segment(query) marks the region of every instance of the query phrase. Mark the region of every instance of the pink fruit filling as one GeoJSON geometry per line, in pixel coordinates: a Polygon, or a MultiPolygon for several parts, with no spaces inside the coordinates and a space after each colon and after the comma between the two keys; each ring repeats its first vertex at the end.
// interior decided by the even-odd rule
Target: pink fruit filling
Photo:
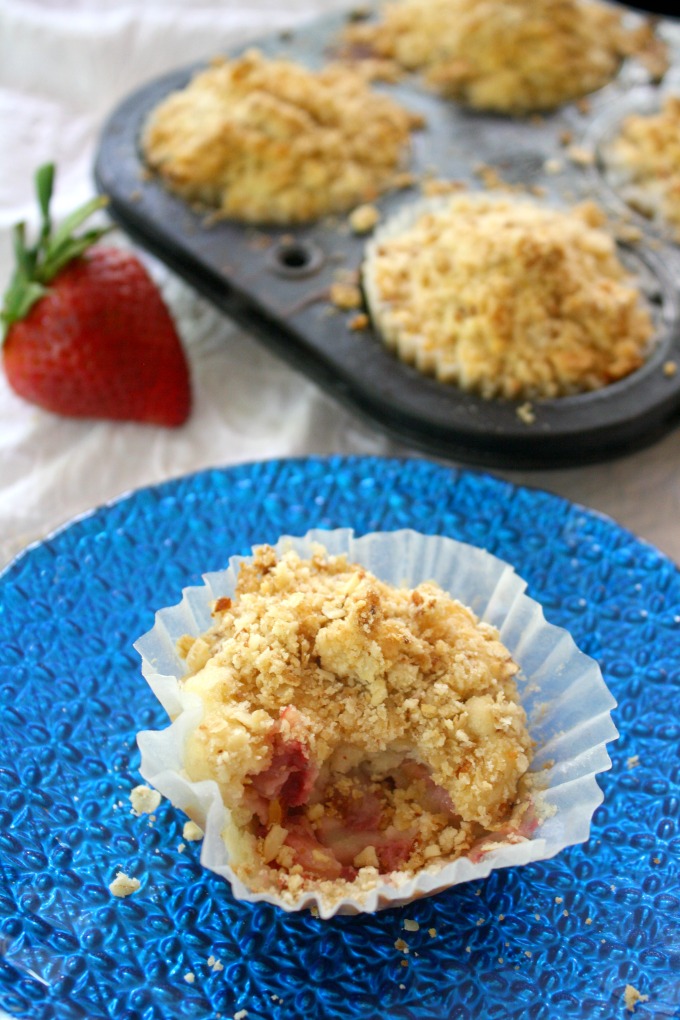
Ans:
{"type": "Polygon", "coordinates": [[[285,739],[277,729],[273,734],[271,762],[264,770],[248,777],[245,799],[255,818],[255,833],[261,841],[266,859],[274,848],[277,854],[267,863],[289,871],[298,864],[306,878],[353,880],[361,866],[371,865],[382,874],[404,868],[421,839],[419,815],[437,816],[441,825],[457,826],[460,822],[448,793],[434,783],[427,767],[404,755],[388,776],[377,773],[370,757],[341,774],[325,768],[321,773],[312,761],[309,749],[298,739],[285,739]],[[404,804],[408,805],[411,824],[403,826],[404,804]],[[417,804],[411,804],[415,793],[418,798],[417,804]]]}

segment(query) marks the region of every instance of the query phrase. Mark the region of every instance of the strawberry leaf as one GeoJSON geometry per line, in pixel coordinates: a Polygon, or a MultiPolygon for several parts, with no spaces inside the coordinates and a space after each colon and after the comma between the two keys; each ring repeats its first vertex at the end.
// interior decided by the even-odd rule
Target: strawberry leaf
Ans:
{"type": "Polygon", "coordinates": [[[47,288],[38,283],[21,280],[19,284],[10,284],[4,296],[4,306],[0,316],[0,320],[6,329],[13,323],[24,318],[36,302],[47,293],[47,288]]]}
{"type": "Polygon", "coordinates": [[[54,164],[45,164],[38,169],[35,176],[35,187],[41,215],[41,226],[37,242],[31,246],[27,244],[25,223],[15,225],[14,235],[15,271],[4,295],[0,319],[6,331],[14,323],[26,317],[35,303],[48,292],[47,285],[72,261],[82,256],[90,247],[111,230],[113,226],[95,227],[78,235],[74,232],[95,212],[106,205],[108,201],[106,197],[95,197],[66,217],[60,226],[53,232],[50,210],[55,174],[54,164]]]}
{"type": "Polygon", "coordinates": [[[46,164],[39,168],[35,177],[35,185],[42,218],[42,224],[41,237],[45,238],[49,236],[51,229],[51,222],[50,218],[49,207],[53,191],[55,171],[54,164],[46,164]]]}
{"type": "MultiPolygon", "coordinates": [[[[47,250],[50,257],[62,246],[65,241],[74,240],[70,237],[76,229],[97,210],[104,207],[108,204],[108,199],[104,196],[94,198],[68,216],[49,238],[47,250]]],[[[101,236],[110,231],[112,227],[108,226],[101,228],[97,228],[96,232],[101,236]]],[[[92,234],[96,233],[93,229],[92,234]]]]}

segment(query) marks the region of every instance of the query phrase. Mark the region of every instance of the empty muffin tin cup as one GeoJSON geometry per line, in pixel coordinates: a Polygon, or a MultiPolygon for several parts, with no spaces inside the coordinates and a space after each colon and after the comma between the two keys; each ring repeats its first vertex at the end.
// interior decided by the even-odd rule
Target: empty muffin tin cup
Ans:
{"type": "Polygon", "coordinates": [[[218,597],[233,595],[241,557],[231,557],[228,569],[204,575],[204,585],[185,589],[180,603],[157,612],[154,627],[135,643],[142,658],[142,673],[172,721],[165,729],[138,733],[142,777],[205,830],[200,863],[229,881],[235,898],[250,902],[271,902],[289,911],[315,908],[323,919],[338,914],[368,913],[404,904],[464,882],[484,878],[493,870],[551,858],[567,847],[588,840],[593,814],[603,798],[596,776],[612,767],[606,745],[618,736],[610,714],[616,703],[605,684],[598,663],[578,649],[569,632],[546,621],[540,604],[525,594],[526,584],[510,565],[482,549],[444,537],[426,535],[410,530],[372,533],[357,538],[351,529],[313,530],[301,537],[282,536],[275,547],[279,555],[291,548],[307,559],[319,543],[331,554],[346,553],[349,561],[359,563],[388,584],[412,588],[430,579],[499,630],[501,639],[521,668],[516,681],[536,750],[530,771],[540,778],[532,797],[539,823],[533,834],[522,842],[496,843],[489,850],[442,864],[433,863],[417,873],[381,875],[374,889],[338,900],[305,890],[297,900],[284,900],[272,892],[251,892],[230,869],[228,850],[221,833],[229,818],[215,781],[190,782],[183,768],[183,749],[188,734],[201,722],[202,706],[198,698],[183,692],[180,680],[187,668],[177,649],[177,640],[185,634],[199,635],[212,624],[211,605],[218,597]]]}

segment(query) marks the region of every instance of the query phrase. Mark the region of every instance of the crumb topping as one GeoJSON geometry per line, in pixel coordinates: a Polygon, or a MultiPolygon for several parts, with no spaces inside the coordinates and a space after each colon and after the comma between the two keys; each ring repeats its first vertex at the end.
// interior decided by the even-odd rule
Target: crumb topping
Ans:
{"type": "Polygon", "coordinates": [[[496,838],[523,838],[514,810],[532,752],[515,680],[517,668],[495,630],[431,582],[411,590],[391,587],[359,566],[319,548],[308,561],[291,551],[278,558],[274,549],[264,545],[241,567],[234,597],[216,602],[214,626],[202,636],[180,643],[189,669],[182,686],[202,699],[205,715],[185,747],[185,768],[191,780],[214,779],[245,843],[231,842],[234,869],[251,888],[273,884],[295,895],[311,883],[360,881],[369,886],[388,871],[412,871],[442,858],[453,859],[493,832],[496,838]]]}
{"type": "Polygon", "coordinates": [[[611,173],[613,185],[621,187],[624,199],[637,211],[648,218],[670,227],[675,240],[680,242],[680,95],[667,95],[660,110],[649,114],[635,113],[625,118],[617,135],[603,150],[602,155],[606,169],[611,173]]]}
{"type": "Polygon", "coordinates": [[[624,57],[637,54],[655,79],[664,73],[668,59],[664,45],[655,35],[652,22],[647,20],[634,28],[627,28],[619,9],[594,0],[405,0],[384,4],[378,24],[351,25],[346,32],[350,44],[368,48],[377,55],[392,59],[407,70],[423,72],[427,81],[442,93],[473,108],[515,114],[548,110],[601,88],[614,78],[624,57]]]}
{"type": "Polygon", "coordinates": [[[329,295],[331,303],[338,309],[350,311],[360,308],[362,304],[362,297],[360,289],[357,285],[346,282],[336,282],[331,285],[329,295]]]}
{"type": "Polygon", "coordinates": [[[149,166],[158,172],[167,185],[187,199],[218,210],[221,215],[249,222],[297,223],[348,210],[372,200],[396,184],[409,153],[410,131],[422,122],[388,97],[371,89],[362,70],[335,64],[314,72],[288,60],[265,58],[258,50],[250,50],[237,59],[215,61],[211,67],[197,74],[186,88],[171,94],[150,114],[141,143],[149,166]]]}
{"type": "Polygon", "coordinates": [[[600,388],[631,373],[644,362],[654,333],[653,321],[640,292],[618,258],[615,239],[603,226],[605,217],[592,202],[563,211],[529,200],[478,194],[452,196],[416,214],[411,224],[396,219],[369,244],[363,270],[364,289],[372,318],[385,343],[420,370],[486,397],[526,398],[559,396],[600,388]]]}

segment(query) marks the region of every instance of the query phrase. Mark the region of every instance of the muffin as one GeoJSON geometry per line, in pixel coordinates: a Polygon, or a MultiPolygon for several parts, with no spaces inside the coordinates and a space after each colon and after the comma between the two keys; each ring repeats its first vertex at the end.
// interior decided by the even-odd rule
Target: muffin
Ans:
{"type": "MultiPolygon", "coordinates": [[[[400,532],[354,538],[346,529],[255,548],[253,556],[207,579],[207,588],[188,590],[181,605],[158,614],[156,627],[139,642],[145,675],[174,721],[166,730],[138,734],[143,777],[205,829],[202,863],[230,879],[235,895],[292,909],[316,905],[323,916],[396,904],[489,872],[491,868],[550,856],[590,823],[574,763],[557,770],[569,776],[568,798],[578,789],[578,807],[571,803],[560,819],[561,792],[541,788],[551,785],[546,761],[539,751],[531,772],[537,739],[544,740],[554,722],[544,700],[533,706],[511,646],[529,663],[537,698],[580,676],[586,661],[562,632],[543,621],[538,606],[522,594],[523,583],[508,566],[483,551],[445,539],[400,532]],[[479,613],[426,577],[431,566],[478,604],[479,613]],[[543,678],[541,662],[559,653],[560,669],[543,678]],[[533,734],[523,700],[541,723],[533,734]],[[497,615],[508,644],[495,623],[481,617],[497,615]]],[[[592,769],[598,754],[589,749],[585,801],[592,800],[592,769]]]]}
{"type": "Polygon", "coordinates": [[[196,75],[185,88],[168,95],[151,113],[142,131],[141,148],[147,164],[171,190],[187,200],[213,209],[218,215],[249,223],[295,224],[346,211],[399,184],[410,153],[410,133],[421,121],[387,96],[372,90],[361,71],[335,64],[314,72],[288,60],[266,58],[252,49],[236,59],[217,61],[196,75]]]}
{"type": "Polygon", "coordinates": [[[433,584],[398,589],[384,583],[362,567],[318,548],[308,559],[291,550],[280,557],[271,546],[256,547],[253,562],[241,565],[234,596],[216,600],[214,626],[201,636],[184,638],[180,647],[189,668],[182,682],[187,694],[196,694],[203,702],[204,716],[185,747],[185,768],[191,781],[215,780],[235,828],[229,839],[234,871],[253,890],[272,888],[295,893],[320,886],[330,895],[347,895],[347,884],[368,882],[395,871],[413,874],[430,859],[453,860],[493,833],[520,832],[525,825],[526,801],[518,817],[514,810],[532,752],[514,677],[518,669],[494,630],[433,584]]]}
{"type": "Polygon", "coordinates": [[[680,95],[669,94],[664,98],[660,109],[645,113],[632,113],[624,118],[617,133],[600,151],[602,167],[608,180],[630,206],[658,226],[668,229],[676,242],[680,242],[680,95]]]}
{"type": "Polygon", "coordinates": [[[367,48],[384,58],[391,58],[407,70],[422,72],[429,84],[441,93],[474,109],[516,115],[549,110],[599,89],[616,77],[623,58],[635,52],[648,60],[654,77],[660,77],[666,66],[665,47],[656,37],[649,21],[631,30],[624,25],[622,10],[593,0],[397,0],[384,6],[379,23],[353,26],[348,31],[349,43],[367,48]]]}
{"type": "Polygon", "coordinates": [[[630,374],[644,364],[654,333],[654,324],[640,292],[619,260],[615,239],[604,229],[604,215],[592,202],[564,210],[511,194],[459,193],[452,196],[413,204],[386,223],[367,246],[363,267],[363,285],[372,320],[384,343],[402,360],[439,379],[486,398],[552,398],[598,389],[630,374]]]}

